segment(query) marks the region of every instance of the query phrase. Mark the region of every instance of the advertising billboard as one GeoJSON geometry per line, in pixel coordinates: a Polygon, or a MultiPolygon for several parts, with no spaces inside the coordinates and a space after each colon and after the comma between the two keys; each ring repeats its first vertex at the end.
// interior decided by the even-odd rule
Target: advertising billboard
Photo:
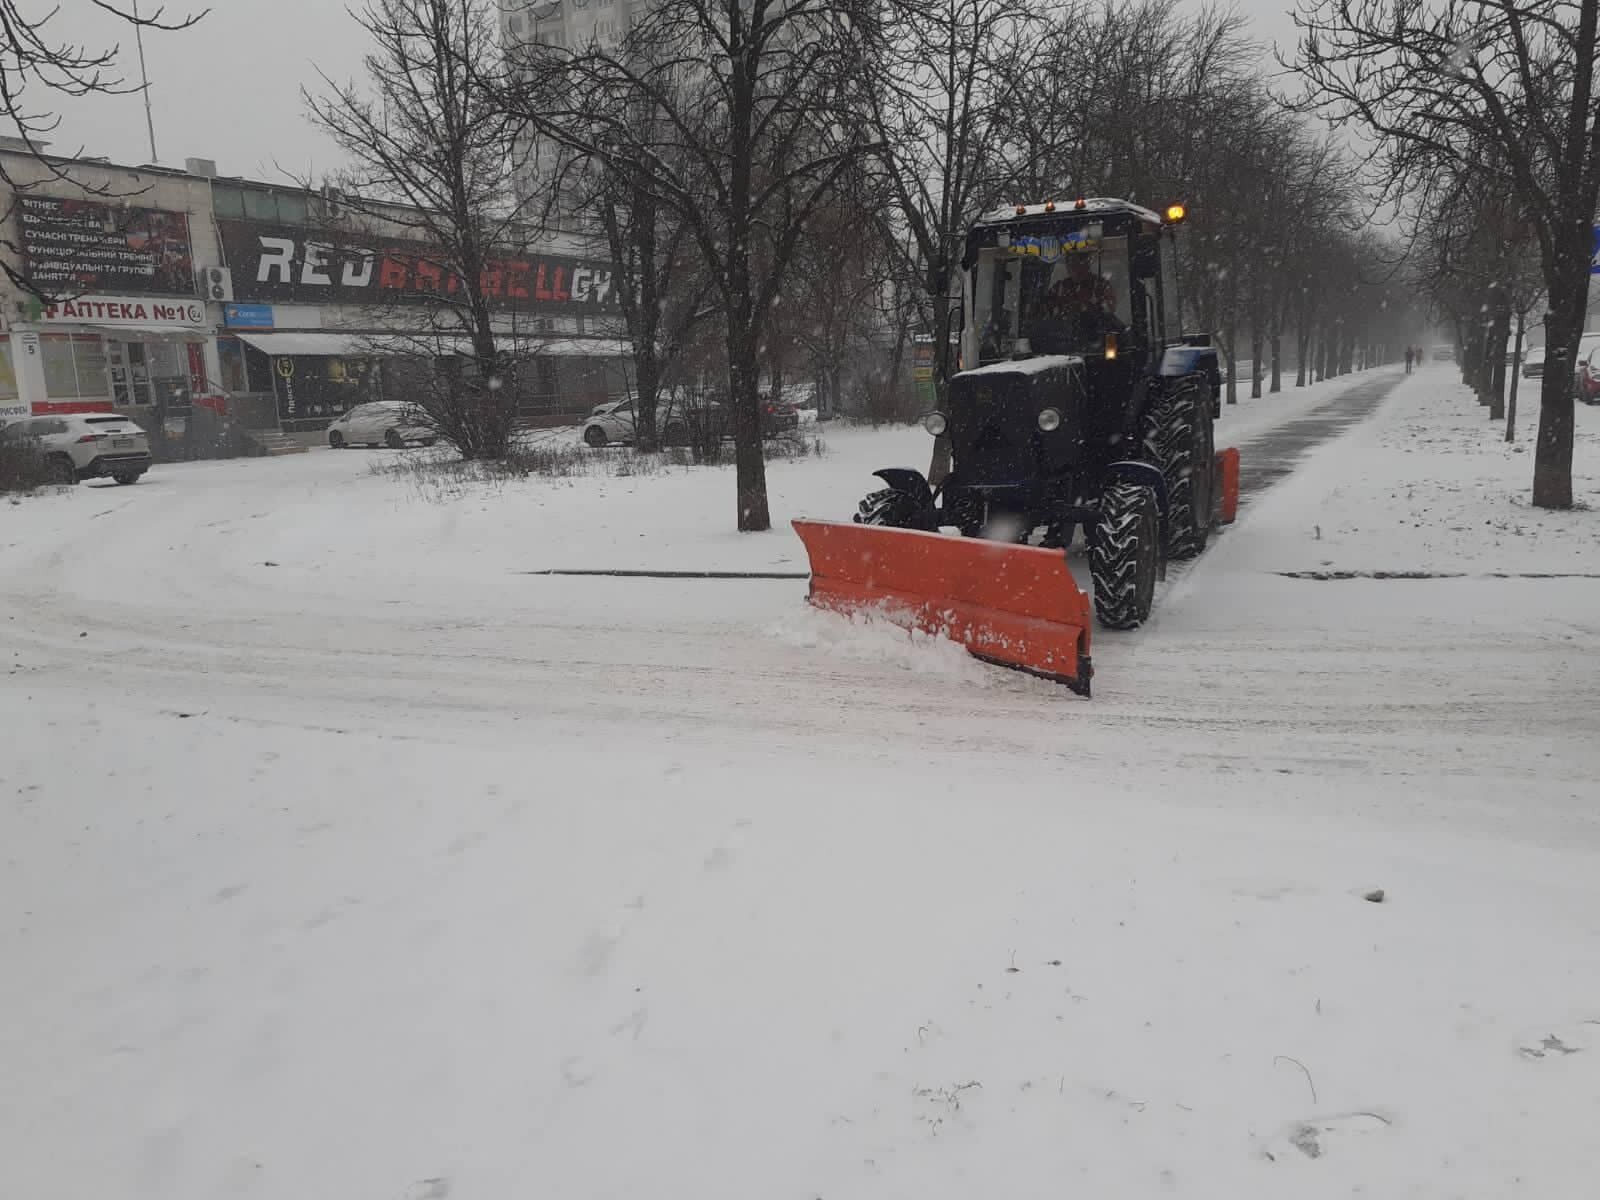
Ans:
{"type": "MultiPolygon", "coordinates": [[[[421,243],[385,237],[360,238],[355,235],[235,220],[218,221],[237,301],[370,305],[433,303],[461,292],[459,277],[440,262],[438,254],[421,243]]],[[[610,265],[545,255],[508,255],[490,260],[483,273],[483,283],[491,303],[501,308],[526,310],[605,311],[617,307],[610,265]]]]}
{"type": "Polygon", "coordinates": [[[189,225],[186,213],[116,206],[82,200],[24,196],[18,198],[18,223],[28,278],[47,293],[64,297],[92,293],[197,295],[189,225]]]}

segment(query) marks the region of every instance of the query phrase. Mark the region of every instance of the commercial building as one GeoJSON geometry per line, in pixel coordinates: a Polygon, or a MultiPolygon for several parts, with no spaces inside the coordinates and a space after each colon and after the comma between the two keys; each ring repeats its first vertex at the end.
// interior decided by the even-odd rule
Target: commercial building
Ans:
{"type": "MultiPolygon", "coordinates": [[[[440,357],[460,352],[460,336],[441,329],[441,303],[458,287],[398,208],[389,219],[354,215],[335,194],[218,176],[212,162],[191,158],[184,168],[42,161],[0,140],[6,173],[17,186],[0,196],[6,222],[0,258],[59,302],[44,304],[8,280],[0,281],[0,421],[21,414],[113,408],[167,433],[198,407],[227,413],[249,428],[313,435],[356,402],[401,394],[419,346],[440,357]]],[[[609,262],[597,260],[574,237],[543,239],[537,252],[509,253],[486,268],[497,333],[526,360],[519,374],[519,401],[528,420],[546,424],[576,415],[627,387],[628,357],[609,262]]]]}

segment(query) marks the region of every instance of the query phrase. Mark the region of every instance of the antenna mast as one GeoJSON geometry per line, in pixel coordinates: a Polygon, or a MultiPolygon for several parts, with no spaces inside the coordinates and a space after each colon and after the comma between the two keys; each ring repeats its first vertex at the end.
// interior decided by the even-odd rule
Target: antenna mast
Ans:
{"type": "Polygon", "coordinates": [[[139,59],[146,112],[152,165],[158,163],[159,158],[156,146],[149,80],[142,37],[142,26],[138,23],[140,19],[138,0],[133,0],[133,14],[135,22],[135,33],[139,59]]]}

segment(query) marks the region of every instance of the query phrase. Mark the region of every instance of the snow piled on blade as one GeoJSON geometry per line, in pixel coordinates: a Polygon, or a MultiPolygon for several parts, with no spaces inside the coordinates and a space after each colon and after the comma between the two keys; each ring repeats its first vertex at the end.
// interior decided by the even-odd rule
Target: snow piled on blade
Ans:
{"type": "Polygon", "coordinates": [[[768,628],[768,635],[789,647],[818,652],[853,662],[878,664],[921,676],[937,676],[984,688],[998,687],[1012,679],[1022,678],[986,665],[971,656],[965,648],[950,639],[907,627],[881,608],[846,615],[804,605],[768,628]]]}

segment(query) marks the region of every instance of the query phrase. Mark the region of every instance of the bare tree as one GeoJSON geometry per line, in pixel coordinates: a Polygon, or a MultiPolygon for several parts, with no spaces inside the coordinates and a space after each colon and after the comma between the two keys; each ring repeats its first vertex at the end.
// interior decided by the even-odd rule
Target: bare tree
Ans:
{"type": "Polygon", "coordinates": [[[1573,401],[1570,377],[1587,310],[1592,227],[1600,194],[1600,121],[1595,121],[1595,69],[1600,0],[1453,0],[1395,5],[1387,0],[1309,0],[1295,18],[1302,33],[1296,65],[1306,82],[1302,105],[1338,121],[1358,121],[1376,141],[1369,164],[1386,197],[1404,202],[1427,188],[1441,170],[1461,173],[1489,146],[1505,167],[1538,245],[1547,296],[1547,368],[1543,379],[1532,503],[1551,509],[1572,505],[1573,401]]]}
{"type": "Polygon", "coordinates": [[[684,222],[698,247],[723,312],[736,458],[738,529],[749,532],[770,528],[759,410],[760,349],[774,304],[785,285],[801,233],[843,174],[870,146],[859,121],[851,119],[868,26],[855,0],[664,0],[640,20],[621,47],[590,47],[571,56],[559,87],[542,86],[537,77],[516,96],[511,107],[540,133],[644,188],[684,222]]]}
{"type": "MultiPolygon", "coordinates": [[[[695,259],[692,236],[686,222],[652,190],[648,175],[625,162],[599,162],[569,151],[559,152],[565,161],[549,197],[556,204],[570,190],[578,199],[573,216],[580,222],[585,214],[595,216],[613,267],[617,301],[628,335],[634,372],[634,445],[647,453],[659,448],[658,402],[681,353],[681,343],[701,311],[708,284],[695,259]]],[[[647,105],[635,105],[632,120],[642,123],[660,119],[647,105]]],[[[641,128],[638,140],[659,144],[660,139],[641,128]]]]}
{"type": "Polygon", "coordinates": [[[779,314],[817,387],[817,403],[820,416],[839,411],[844,407],[845,382],[853,366],[872,356],[874,335],[890,326],[883,313],[897,265],[878,222],[861,220],[861,208],[878,209],[887,198],[884,179],[859,170],[841,188],[837,199],[820,211],[798,246],[795,284],[786,290],[779,314]]]}
{"type": "Polygon", "coordinates": [[[525,250],[530,237],[527,208],[513,184],[516,164],[511,153],[515,124],[494,99],[502,65],[492,0],[372,0],[355,18],[375,44],[364,60],[365,81],[339,84],[323,74],[324,94],[304,93],[310,115],[348,155],[352,165],[336,176],[346,210],[369,229],[407,233],[418,242],[407,292],[426,303],[410,306],[422,324],[401,348],[412,351],[415,394],[429,425],[467,459],[504,457],[516,426],[518,341],[498,329],[497,310],[516,307],[505,260],[525,250]]]}
{"type": "MultiPolygon", "coordinates": [[[[1038,96],[1023,94],[1028,64],[1038,43],[1039,15],[1026,0],[891,0],[884,13],[881,52],[870,59],[870,113],[882,163],[912,257],[905,265],[911,293],[921,299],[922,328],[933,334],[934,386],[940,403],[951,372],[952,289],[958,275],[968,225],[984,209],[1002,201],[1019,168],[1006,158],[1007,131],[1023,114],[1040,108],[1038,96]]],[[[936,440],[931,476],[936,484],[949,467],[948,439],[936,440]]]]}
{"type": "Polygon", "coordinates": [[[1462,358],[1463,373],[1490,409],[1490,419],[1507,421],[1508,440],[1514,440],[1516,380],[1527,316],[1543,296],[1544,278],[1531,244],[1532,231],[1525,221],[1504,165],[1489,146],[1470,170],[1457,174],[1441,170],[1437,189],[1418,208],[1415,252],[1417,284],[1458,329],[1472,334],[1464,340],[1462,358]],[[1518,333],[1509,364],[1504,350],[1515,318],[1518,333]]]}
{"type": "MultiPolygon", "coordinates": [[[[110,187],[80,179],[73,172],[76,156],[47,154],[48,138],[60,125],[60,115],[55,110],[60,101],[94,95],[124,95],[143,91],[142,86],[130,84],[121,75],[121,47],[94,48],[77,41],[56,39],[58,31],[69,38],[76,32],[59,5],[40,15],[23,13],[20,0],[0,0],[0,97],[5,123],[39,166],[44,178],[71,183],[85,194],[109,197],[120,194],[110,187]]],[[[147,29],[175,32],[192,27],[208,13],[168,18],[164,6],[142,17],[132,0],[88,0],[89,5],[140,32],[147,29]]],[[[12,233],[18,190],[39,182],[34,178],[20,179],[0,158],[0,181],[12,197],[0,214],[0,245],[24,262],[21,247],[12,233]]],[[[0,260],[0,269],[13,286],[46,302],[62,298],[29,277],[28,270],[0,260]]],[[[79,16],[88,11],[79,5],[79,16]]]]}

